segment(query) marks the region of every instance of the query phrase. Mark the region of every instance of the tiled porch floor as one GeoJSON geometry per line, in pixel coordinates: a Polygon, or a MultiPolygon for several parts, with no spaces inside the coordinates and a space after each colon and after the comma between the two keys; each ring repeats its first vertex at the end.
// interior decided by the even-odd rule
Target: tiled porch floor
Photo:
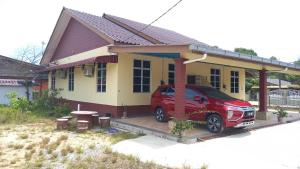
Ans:
{"type": "MultiPolygon", "coordinates": [[[[242,130],[227,130],[221,134],[217,134],[211,133],[206,129],[204,125],[202,125],[199,127],[195,128],[192,130],[186,132],[186,137],[197,138],[203,140],[211,138],[230,135],[248,131],[251,130],[260,128],[274,125],[278,124],[277,119],[275,115],[272,115],[272,119],[267,121],[263,120],[257,120],[255,121],[255,125],[242,130]]],[[[170,133],[170,131],[168,127],[168,123],[164,123],[158,122],[155,120],[153,116],[141,116],[143,117],[138,117],[123,119],[115,119],[116,123],[117,122],[119,121],[130,125],[139,126],[148,129],[161,132],[168,134],[170,133]]],[[[293,112],[289,112],[288,118],[286,119],[288,122],[298,120],[300,120],[300,113],[293,112]]]]}

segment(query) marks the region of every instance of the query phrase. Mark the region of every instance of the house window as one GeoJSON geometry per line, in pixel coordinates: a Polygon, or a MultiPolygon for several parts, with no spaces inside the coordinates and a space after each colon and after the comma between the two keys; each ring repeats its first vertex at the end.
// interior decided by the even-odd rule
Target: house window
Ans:
{"type": "Polygon", "coordinates": [[[216,89],[220,90],[220,69],[211,69],[211,76],[210,80],[212,87],[216,88],[216,89]]]}
{"type": "Polygon", "coordinates": [[[52,71],[51,74],[51,90],[55,90],[56,77],[55,76],[55,71],[52,71]]]}
{"type": "Polygon", "coordinates": [[[133,78],[133,92],[150,92],[150,61],[140,60],[134,60],[133,78]]]}
{"type": "Polygon", "coordinates": [[[174,84],[175,80],[175,65],[173,64],[169,64],[168,67],[168,84],[174,84]]]}
{"type": "Polygon", "coordinates": [[[187,83],[190,84],[196,84],[196,76],[194,75],[188,75],[187,78],[187,83]]]}
{"type": "Polygon", "coordinates": [[[68,78],[69,76],[68,83],[68,90],[70,91],[74,91],[74,67],[70,67],[72,68],[69,68],[68,73],[68,78]]]}
{"type": "Polygon", "coordinates": [[[97,75],[97,92],[106,92],[106,63],[100,63],[98,64],[97,75]]]}
{"type": "Polygon", "coordinates": [[[231,93],[239,93],[239,72],[237,71],[231,71],[231,93]]]}

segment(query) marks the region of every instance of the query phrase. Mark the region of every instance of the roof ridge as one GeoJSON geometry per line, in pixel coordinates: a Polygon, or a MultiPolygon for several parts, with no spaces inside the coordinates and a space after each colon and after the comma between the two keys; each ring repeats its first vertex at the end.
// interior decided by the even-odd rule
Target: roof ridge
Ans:
{"type": "MultiPolygon", "coordinates": [[[[135,28],[134,28],[123,22],[113,18],[114,17],[110,17],[113,15],[106,14],[104,13],[102,17],[119,26],[129,31],[137,36],[139,36],[155,44],[165,44],[161,42],[153,37],[150,36],[146,34],[141,31],[140,31],[135,28]]],[[[129,36],[128,38],[130,38],[129,36]]]]}

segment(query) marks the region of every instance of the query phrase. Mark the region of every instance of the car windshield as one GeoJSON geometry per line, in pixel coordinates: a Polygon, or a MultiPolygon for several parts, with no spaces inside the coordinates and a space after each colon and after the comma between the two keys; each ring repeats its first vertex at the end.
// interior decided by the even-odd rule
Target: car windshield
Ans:
{"type": "Polygon", "coordinates": [[[206,95],[211,98],[226,100],[234,100],[234,98],[218,90],[211,87],[200,87],[195,89],[198,90],[202,93],[206,95]]]}

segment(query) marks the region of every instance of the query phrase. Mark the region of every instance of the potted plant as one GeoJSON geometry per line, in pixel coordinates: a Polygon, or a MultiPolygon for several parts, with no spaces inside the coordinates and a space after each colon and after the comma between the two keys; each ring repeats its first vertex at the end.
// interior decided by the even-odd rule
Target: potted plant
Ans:
{"type": "Polygon", "coordinates": [[[276,109],[276,113],[275,111],[274,114],[277,115],[278,122],[283,123],[284,122],[284,118],[288,117],[288,113],[281,107],[278,106],[276,109]]]}
{"type": "Polygon", "coordinates": [[[182,140],[182,136],[183,136],[185,131],[191,129],[193,129],[194,124],[193,121],[187,120],[176,120],[174,117],[172,120],[174,123],[175,124],[171,131],[171,133],[177,136],[178,137],[178,141],[181,142],[182,140]]]}

